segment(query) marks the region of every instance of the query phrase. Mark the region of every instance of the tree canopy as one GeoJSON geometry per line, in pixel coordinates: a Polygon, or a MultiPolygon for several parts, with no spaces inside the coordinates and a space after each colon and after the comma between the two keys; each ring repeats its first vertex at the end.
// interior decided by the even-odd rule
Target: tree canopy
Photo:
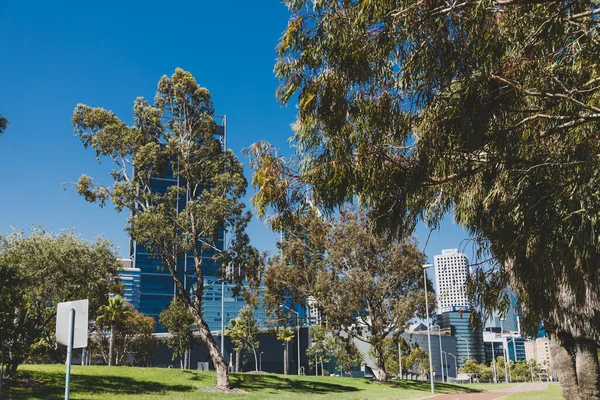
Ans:
{"type": "Polygon", "coordinates": [[[259,371],[258,354],[257,352],[260,344],[258,340],[258,335],[259,331],[254,314],[252,306],[246,305],[240,309],[238,317],[231,320],[229,325],[227,328],[227,334],[231,339],[235,347],[238,354],[237,357],[240,357],[244,350],[252,352],[255,360],[255,371],[259,371]]]}
{"type": "Polygon", "coordinates": [[[331,329],[344,332],[354,338],[372,344],[377,355],[380,378],[385,381],[387,377],[382,350],[383,339],[393,332],[402,332],[408,321],[415,317],[424,315],[425,309],[422,266],[426,257],[418,249],[412,238],[408,237],[393,240],[380,237],[369,228],[365,214],[349,208],[340,210],[339,216],[324,219],[313,210],[305,213],[295,229],[287,230],[282,247],[282,259],[278,255],[272,259],[265,273],[265,300],[283,305],[283,299],[291,297],[293,302],[301,302],[312,296],[317,303],[323,318],[331,329]]]}
{"type": "Polygon", "coordinates": [[[173,354],[172,358],[174,361],[177,357],[181,357],[181,369],[185,368],[185,364],[184,355],[198,342],[194,335],[194,319],[189,310],[179,298],[175,297],[170,304],[168,308],[160,313],[159,318],[160,325],[168,331],[171,336],[165,340],[168,346],[173,349],[173,354]]]}
{"type": "Polygon", "coordinates": [[[57,303],[85,298],[89,299],[89,318],[94,319],[100,306],[108,301],[109,293],[118,293],[120,289],[117,279],[117,269],[120,265],[116,257],[115,249],[108,240],[100,238],[88,243],[70,230],[56,234],[47,232],[40,228],[33,228],[27,236],[24,232],[16,231],[6,236],[0,235],[0,278],[3,290],[0,291],[0,353],[5,373],[10,379],[16,375],[17,367],[27,359],[35,342],[38,352],[42,350],[38,347],[42,346],[46,361],[61,362],[64,358],[63,352],[57,347],[55,339],[55,320],[57,303]]]}
{"type": "Polygon", "coordinates": [[[6,129],[8,125],[8,121],[7,118],[0,115],[0,134],[2,134],[6,129]]]}
{"type": "Polygon", "coordinates": [[[522,301],[526,326],[534,330],[542,319],[561,345],[567,369],[558,374],[578,376],[568,382],[594,381],[592,392],[599,389],[597,358],[591,356],[600,337],[600,281],[597,273],[600,250],[598,216],[600,205],[598,190],[600,95],[599,5],[593,0],[575,2],[526,0],[408,1],[379,0],[311,2],[304,0],[288,0],[291,18],[278,46],[279,55],[275,71],[281,82],[277,97],[284,103],[298,99],[298,117],[291,140],[297,150],[295,162],[286,165],[266,142],[257,144],[251,149],[256,158],[254,184],[260,189],[255,198],[260,213],[272,206],[282,221],[290,219],[290,203],[301,201],[308,190],[316,204],[330,210],[354,199],[371,211],[371,219],[382,230],[393,233],[410,232],[420,218],[434,228],[448,211],[474,235],[484,259],[489,256],[497,263],[489,271],[479,270],[472,290],[480,304],[495,309],[502,291],[508,283],[522,301]],[[587,367],[575,369],[576,362],[587,367]]]}
{"type": "Polygon", "coordinates": [[[205,268],[216,268],[218,276],[225,277],[225,265],[236,271],[251,267],[259,255],[250,245],[245,229],[250,217],[242,200],[247,186],[242,165],[231,151],[224,148],[215,120],[210,91],[198,84],[190,73],[178,68],[171,77],[164,76],[160,79],[153,105],[141,97],[135,100],[133,110],[133,125],[129,126],[110,111],[81,104],[77,105],[72,118],[76,134],[85,146],[93,149],[99,162],[105,159],[113,163],[112,185],[101,186],[89,176],[81,175],[76,189],[86,200],[104,205],[110,200],[117,210],[129,209],[131,213],[127,228],[133,240],[143,247],[170,272],[177,289],[177,294],[193,315],[201,342],[205,345],[217,371],[217,387],[224,390],[230,388],[226,362],[212,336],[202,313],[202,296],[204,289],[205,268]],[[176,180],[176,184],[161,186],[160,178],[167,177],[176,180]],[[222,244],[226,233],[229,245],[225,248],[222,244]],[[187,259],[191,261],[185,269],[183,261],[187,259]]]}

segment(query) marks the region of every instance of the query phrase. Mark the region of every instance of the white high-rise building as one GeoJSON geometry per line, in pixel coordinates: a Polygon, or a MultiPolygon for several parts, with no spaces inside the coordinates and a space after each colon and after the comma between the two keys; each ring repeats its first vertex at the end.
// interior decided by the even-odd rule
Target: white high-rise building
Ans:
{"type": "Polygon", "coordinates": [[[442,250],[442,254],[434,256],[435,275],[437,286],[437,307],[439,313],[461,310],[465,311],[469,310],[472,304],[467,295],[466,284],[470,271],[468,260],[465,254],[459,252],[457,248],[442,250]]]}

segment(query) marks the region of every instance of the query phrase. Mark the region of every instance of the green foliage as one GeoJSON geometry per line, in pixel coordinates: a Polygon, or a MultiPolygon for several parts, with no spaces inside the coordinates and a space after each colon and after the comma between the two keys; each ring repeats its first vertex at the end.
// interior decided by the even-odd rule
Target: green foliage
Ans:
{"type": "MultiPolygon", "coordinates": [[[[386,370],[390,372],[396,372],[400,373],[400,366],[398,356],[398,337],[396,338],[387,338],[383,340],[382,349],[386,370]]],[[[400,337],[402,358],[404,359],[410,355],[411,349],[410,345],[404,338],[400,337]]],[[[371,347],[369,356],[373,359],[377,358],[375,352],[371,347]]],[[[407,367],[406,361],[403,361],[403,367],[405,371],[407,367]]]]}
{"type": "Polygon", "coordinates": [[[333,362],[335,371],[340,368],[346,371],[349,371],[357,367],[362,363],[363,359],[362,353],[358,350],[351,337],[347,336],[341,337],[338,332],[333,331],[324,325],[312,325],[310,328],[310,339],[311,343],[309,347],[306,351],[311,360],[311,367],[316,363],[321,365],[321,373],[324,377],[330,373],[324,369],[324,363],[328,363],[333,362]]]}
{"type": "MultiPolygon", "coordinates": [[[[511,369],[510,374],[513,381],[532,381],[532,372],[533,366],[526,361],[520,361],[516,363],[511,363],[511,369]]],[[[535,371],[534,372],[535,375],[535,371]]]]}
{"type": "Polygon", "coordinates": [[[108,326],[108,327],[120,325],[133,315],[133,314],[123,297],[118,295],[109,299],[107,304],[100,306],[96,320],[96,323],[100,326],[108,326]]]}
{"type": "Polygon", "coordinates": [[[8,121],[6,117],[2,117],[0,114],[0,135],[5,131],[8,125],[8,121]]]}
{"type": "Polygon", "coordinates": [[[341,368],[345,371],[349,371],[360,366],[364,359],[362,354],[358,349],[350,337],[342,337],[333,333],[332,335],[328,336],[326,340],[326,347],[336,365],[336,369],[341,368]]]}
{"type": "Polygon", "coordinates": [[[285,342],[289,342],[293,340],[295,336],[295,332],[291,329],[282,329],[276,332],[277,339],[285,342]]]}
{"type": "Polygon", "coordinates": [[[133,239],[148,250],[171,274],[178,291],[178,295],[193,315],[199,334],[219,372],[219,387],[228,388],[226,364],[202,314],[200,301],[204,289],[203,268],[205,264],[212,263],[222,266],[218,272],[224,277],[226,264],[236,271],[245,269],[247,278],[252,279],[256,268],[260,263],[260,254],[250,246],[245,230],[250,217],[242,201],[247,185],[242,166],[231,150],[224,149],[217,135],[210,92],[198,85],[190,73],[178,68],[171,77],[164,76],[160,79],[153,105],[141,97],[135,100],[133,110],[133,126],[128,126],[110,111],[79,104],[74,111],[72,120],[75,131],[85,147],[92,147],[99,161],[107,159],[115,164],[111,176],[114,184],[107,186],[98,185],[90,176],[81,175],[76,190],[87,200],[103,206],[110,200],[118,211],[125,209],[131,210],[127,229],[133,239]],[[193,291],[185,287],[178,261],[193,254],[194,263],[184,272],[188,274],[187,282],[198,282],[193,291]],[[155,178],[171,175],[179,182],[163,191],[154,190],[155,178]],[[223,230],[228,234],[229,247],[222,252],[214,252],[223,236],[223,230]]]}
{"type": "Polygon", "coordinates": [[[429,357],[426,351],[419,347],[415,346],[409,355],[406,359],[406,364],[408,367],[410,369],[419,371],[421,375],[429,374],[429,357]]]}
{"type": "Polygon", "coordinates": [[[277,95],[284,104],[297,96],[299,108],[292,141],[297,151],[295,161],[287,165],[266,142],[252,147],[255,186],[259,189],[254,199],[261,213],[271,206],[281,221],[289,220],[289,203],[300,202],[308,190],[316,204],[330,210],[354,198],[370,210],[371,220],[381,229],[393,233],[410,232],[419,218],[435,228],[445,213],[452,209],[456,220],[474,236],[484,260],[489,255],[498,263],[490,271],[479,270],[471,290],[488,310],[496,307],[508,282],[524,305],[524,326],[533,330],[542,319],[551,330],[568,332],[576,337],[600,338],[600,294],[595,273],[600,252],[599,186],[600,144],[597,139],[600,119],[600,66],[598,5],[596,1],[470,0],[458,3],[378,0],[365,2],[289,0],[290,19],[278,47],[279,58],[275,70],[281,82],[277,95]]]}
{"type": "Polygon", "coordinates": [[[7,236],[0,236],[0,281],[5,289],[0,291],[0,351],[4,366],[4,372],[10,377],[14,377],[18,366],[31,355],[32,361],[61,362],[64,358],[64,351],[58,348],[55,341],[55,316],[57,303],[85,298],[90,300],[90,319],[95,318],[99,306],[107,301],[109,292],[117,292],[121,289],[117,283],[116,275],[119,265],[112,244],[103,238],[90,242],[84,241],[73,232],[49,233],[40,228],[34,228],[27,237],[23,232],[15,231],[7,236]]]}
{"type": "Polygon", "coordinates": [[[260,343],[257,338],[259,331],[254,316],[253,309],[250,305],[246,305],[240,310],[237,318],[231,320],[227,328],[226,334],[230,337],[238,355],[242,354],[245,350],[250,351],[254,354],[255,362],[255,370],[258,371],[257,351],[260,343]]]}
{"type": "MultiPolygon", "coordinates": [[[[301,302],[312,296],[319,305],[321,314],[331,329],[344,332],[377,348],[390,331],[403,331],[408,321],[425,313],[422,265],[425,259],[412,238],[388,239],[379,236],[369,228],[367,219],[363,213],[344,208],[340,211],[339,216],[325,219],[310,211],[303,214],[295,227],[286,232],[287,239],[282,244],[283,259],[277,256],[272,259],[265,273],[265,302],[273,309],[282,310],[275,307],[291,295],[293,301],[301,302]]],[[[433,308],[433,294],[429,293],[431,303],[433,308]]],[[[381,369],[385,365],[381,357],[381,369]]]]}
{"type": "Polygon", "coordinates": [[[98,317],[93,325],[88,346],[86,350],[88,357],[95,362],[100,361],[109,365],[109,359],[116,365],[123,365],[129,362],[137,366],[152,366],[156,352],[157,342],[153,335],[156,325],[154,319],[134,310],[130,304],[115,296],[107,304],[102,306],[98,317]],[[112,343],[112,358],[111,355],[111,341],[112,343]]]}
{"type": "MultiPolygon", "coordinates": [[[[306,349],[306,353],[311,360],[311,364],[319,363],[322,364],[330,361],[331,355],[327,340],[330,333],[326,326],[320,325],[314,325],[310,327],[310,339],[311,343],[310,347],[306,349]]],[[[322,369],[322,374],[324,374],[324,369],[322,369]]]]}
{"type": "Polygon", "coordinates": [[[294,330],[285,328],[286,329],[281,329],[277,330],[277,334],[276,335],[278,340],[284,341],[284,358],[283,362],[284,366],[284,375],[288,375],[288,360],[289,346],[289,342],[293,340],[295,336],[294,330]]]}
{"type": "Polygon", "coordinates": [[[169,347],[173,349],[173,354],[172,359],[174,360],[178,357],[182,356],[195,345],[198,341],[194,336],[194,319],[189,310],[179,298],[175,297],[170,304],[168,308],[160,313],[159,318],[160,325],[166,329],[172,335],[165,340],[169,347]]]}

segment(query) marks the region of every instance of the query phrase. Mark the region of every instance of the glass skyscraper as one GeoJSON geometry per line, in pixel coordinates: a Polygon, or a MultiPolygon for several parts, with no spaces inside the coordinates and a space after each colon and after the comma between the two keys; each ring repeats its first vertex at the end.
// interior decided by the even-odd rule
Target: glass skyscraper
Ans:
{"type": "Polygon", "coordinates": [[[441,329],[451,328],[452,336],[456,337],[457,360],[459,368],[464,366],[464,362],[468,359],[473,359],[480,363],[484,362],[486,358],[483,336],[482,324],[478,324],[475,328],[469,321],[471,313],[464,311],[458,311],[454,312],[447,312],[437,315],[437,322],[441,329]]]}

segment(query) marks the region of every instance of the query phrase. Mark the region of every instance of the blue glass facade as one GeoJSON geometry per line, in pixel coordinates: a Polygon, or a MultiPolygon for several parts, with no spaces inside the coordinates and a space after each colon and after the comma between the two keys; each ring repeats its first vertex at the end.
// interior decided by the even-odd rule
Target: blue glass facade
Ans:
{"type": "Polygon", "coordinates": [[[140,300],[141,274],[140,269],[136,268],[125,268],[117,272],[119,281],[123,286],[123,298],[134,307],[135,310],[139,310],[140,300]]]}
{"type": "MultiPolygon", "coordinates": [[[[220,331],[222,319],[221,314],[222,305],[224,309],[224,317],[223,321],[225,328],[232,319],[237,318],[240,310],[247,304],[245,300],[241,295],[234,296],[233,291],[235,285],[226,282],[223,284],[213,277],[204,279],[205,288],[203,295],[202,308],[202,312],[211,331],[220,331]]],[[[263,307],[254,310],[254,316],[259,327],[262,328],[267,328],[267,317],[263,307]]]]}
{"type": "Polygon", "coordinates": [[[484,343],[483,338],[483,331],[481,325],[473,327],[469,321],[470,317],[470,312],[448,312],[437,315],[437,322],[442,329],[451,328],[452,336],[456,336],[456,345],[458,360],[458,366],[462,367],[467,359],[473,359],[480,363],[486,360],[484,343]]]}

